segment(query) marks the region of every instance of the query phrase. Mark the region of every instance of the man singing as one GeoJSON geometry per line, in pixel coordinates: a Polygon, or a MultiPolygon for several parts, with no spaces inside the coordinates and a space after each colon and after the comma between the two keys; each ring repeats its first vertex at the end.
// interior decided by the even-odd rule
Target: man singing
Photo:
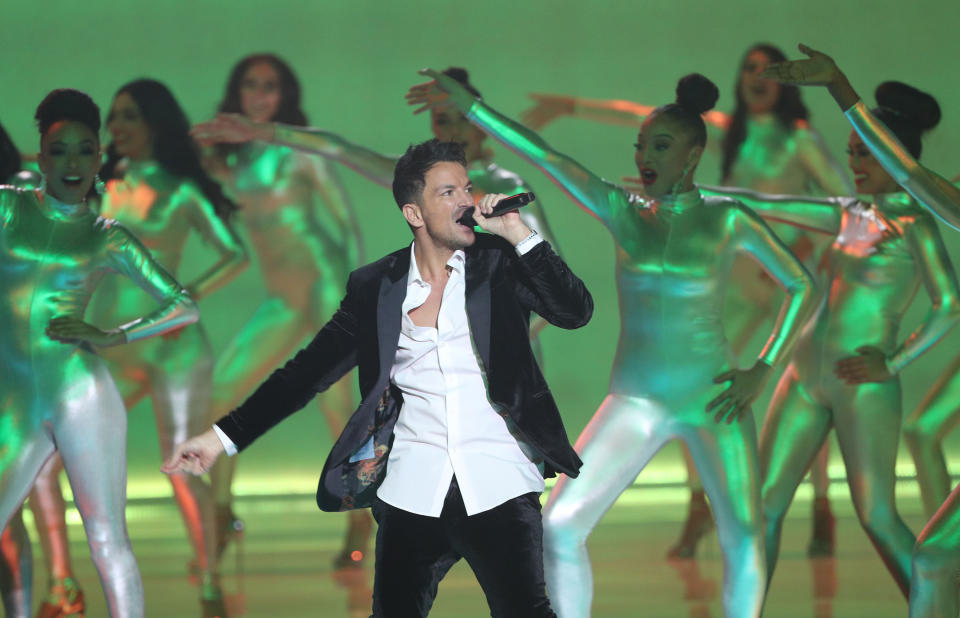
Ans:
{"type": "Polygon", "coordinates": [[[222,452],[237,453],[358,365],[362,402],[335,443],[324,467],[317,494],[318,506],[327,512],[371,506],[378,523],[372,615],[378,618],[427,616],[440,578],[461,556],[468,561],[484,591],[493,617],[555,616],[545,592],[539,495],[547,478],[560,472],[576,477],[581,462],[570,445],[555,404],[529,345],[528,324],[531,310],[558,327],[571,329],[586,325],[594,309],[589,291],[551,248],[514,213],[487,218],[503,195],[490,194],[481,199],[473,216],[484,235],[457,221],[474,203],[461,145],[433,140],[409,148],[396,165],[392,193],[415,237],[412,244],[352,273],[340,309],[303,350],[273,374],[242,405],[218,421],[213,429],[180,445],[163,469],[203,474],[222,452]]]}

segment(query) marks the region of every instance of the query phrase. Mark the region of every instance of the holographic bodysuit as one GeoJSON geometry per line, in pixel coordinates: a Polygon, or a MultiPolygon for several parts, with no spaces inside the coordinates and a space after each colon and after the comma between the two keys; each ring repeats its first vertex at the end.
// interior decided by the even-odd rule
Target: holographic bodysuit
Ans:
{"type": "MultiPolygon", "coordinates": [[[[960,421],[960,407],[957,403],[960,390],[960,355],[950,365],[918,408],[905,423],[905,434],[916,464],[921,492],[927,512],[934,514],[918,537],[913,553],[910,598],[910,618],[933,618],[943,616],[956,616],[960,611],[960,595],[957,584],[960,573],[960,485],[948,494],[951,481],[943,454],[942,439],[960,421]]],[[[960,197],[954,188],[945,186],[946,181],[926,171],[899,143],[891,132],[873,116],[861,101],[845,113],[867,146],[892,177],[922,205],[955,230],[960,230],[960,197]]]]}
{"type": "Polygon", "coordinates": [[[712,381],[720,373],[736,365],[722,325],[722,306],[732,262],[739,253],[750,253],[786,289],[789,298],[760,359],[772,366],[784,358],[799,333],[800,320],[811,310],[812,282],[803,267],[760,219],[734,201],[702,197],[697,189],[659,201],[645,200],[599,178],[568,157],[552,149],[535,134],[476,100],[467,112],[471,121],[545,172],[581,206],[608,228],[616,244],[616,278],[620,303],[621,329],[608,395],[575,445],[584,463],[579,479],[561,478],[551,494],[544,515],[546,577],[553,605],[564,618],[588,616],[592,599],[592,576],[585,542],[591,530],[652,457],[670,439],[680,439],[689,447],[717,517],[725,564],[724,606],[729,616],[759,616],[765,580],[754,423],[717,424],[705,405],[723,390],[712,381]]]}
{"type": "Polygon", "coordinates": [[[51,318],[65,316],[81,319],[94,290],[107,273],[126,275],[151,294],[161,307],[122,326],[128,343],[165,333],[197,320],[197,313],[192,299],[133,236],[121,226],[93,214],[84,203],[69,206],[39,192],[0,188],[0,332],[0,361],[4,367],[3,380],[2,448],[0,452],[0,520],[6,525],[24,499],[45,462],[59,449],[87,534],[93,559],[100,575],[111,616],[143,616],[143,588],[126,529],[124,513],[126,482],[126,412],[105,364],[90,345],[55,341],[44,333],[51,318]]]}
{"type": "Polygon", "coordinates": [[[767,528],[767,564],[771,575],[776,562],[783,518],[800,480],[830,430],[834,427],[847,469],[847,478],[860,522],[906,596],[910,577],[910,554],[915,540],[897,513],[894,501],[895,463],[901,416],[901,393],[898,372],[942,338],[960,316],[957,281],[935,222],[909,195],[898,193],[877,196],[872,204],[849,198],[820,199],[756,194],[750,192],[721,190],[722,194],[735,196],[765,217],[836,237],[829,248],[825,295],[818,313],[806,326],[791,363],[780,382],[766,417],[760,444],[761,468],[764,474],[763,497],[767,528]],[[893,379],[848,386],[833,373],[837,360],[857,355],[860,346],[874,346],[883,352],[893,379]],[[901,319],[922,281],[934,305],[926,320],[901,344],[896,343],[901,319]]]}
{"type": "MultiPolygon", "coordinates": [[[[240,205],[238,213],[251,246],[258,259],[266,297],[217,359],[214,375],[214,411],[217,418],[233,409],[308,337],[315,333],[336,310],[350,270],[358,266],[363,254],[360,232],[350,201],[329,162],[284,146],[255,142],[230,149],[222,158],[210,160],[228,195],[240,205]]],[[[346,378],[319,401],[332,435],[340,435],[346,415],[353,410],[351,387],[346,378]]],[[[235,458],[223,458],[211,472],[217,503],[224,509],[230,502],[235,458]]]]}
{"type": "MultiPolygon", "coordinates": [[[[155,162],[122,162],[124,177],[109,182],[100,209],[101,215],[117,221],[133,232],[160,265],[177,276],[190,230],[195,232],[221,258],[186,287],[196,302],[235,277],[247,264],[244,250],[232,229],[215,213],[214,208],[194,182],[172,175],[155,162]]],[[[155,417],[162,460],[170,455],[174,446],[209,427],[213,364],[212,349],[201,324],[194,324],[170,335],[101,351],[121,392],[127,409],[131,409],[142,399],[149,396],[155,417]]],[[[213,504],[209,485],[198,477],[175,475],[169,477],[196,556],[196,563],[207,584],[212,584],[213,555],[215,547],[213,504]]],[[[62,499],[58,483],[59,463],[55,457],[44,469],[30,498],[40,534],[49,536],[50,562],[69,561],[62,499]]],[[[89,320],[96,325],[110,325],[147,312],[153,300],[138,286],[126,279],[109,278],[100,286],[90,302],[89,320]]]]}

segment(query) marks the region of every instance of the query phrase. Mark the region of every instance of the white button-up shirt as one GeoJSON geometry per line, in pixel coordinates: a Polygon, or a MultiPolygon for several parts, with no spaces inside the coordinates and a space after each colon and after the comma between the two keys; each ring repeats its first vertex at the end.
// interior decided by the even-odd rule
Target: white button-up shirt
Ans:
{"type": "MultiPolygon", "coordinates": [[[[435,517],[440,515],[451,480],[456,476],[467,514],[471,515],[491,509],[512,498],[531,492],[543,492],[543,477],[536,463],[527,456],[510,430],[513,421],[488,398],[485,372],[471,336],[465,302],[465,253],[457,250],[448,262],[449,277],[443,292],[436,328],[416,326],[408,313],[422,305],[430,294],[431,286],[421,278],[412,245],[411,260],[398,347],[390,379],[402,392],[403,402],[396,425],[385,478],[377,493],[384,502],[408,512],[435,517]]],[[[538,243],[532,242],[518,249],[524,253],[538,243]]]]}

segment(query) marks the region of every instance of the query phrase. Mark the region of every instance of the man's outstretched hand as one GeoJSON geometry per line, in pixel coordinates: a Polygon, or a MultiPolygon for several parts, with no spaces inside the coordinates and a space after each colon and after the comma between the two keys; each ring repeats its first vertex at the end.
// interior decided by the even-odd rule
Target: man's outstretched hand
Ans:
{"type": "Polygon", "coordinates": [[[211,468],[220,454],[224,452],[224,448],[213,428],[178,445],[169,459],[162,465],[161,470],[167,474],[180,473],[184,472],[197,476],[204,474],[211,468]]]}

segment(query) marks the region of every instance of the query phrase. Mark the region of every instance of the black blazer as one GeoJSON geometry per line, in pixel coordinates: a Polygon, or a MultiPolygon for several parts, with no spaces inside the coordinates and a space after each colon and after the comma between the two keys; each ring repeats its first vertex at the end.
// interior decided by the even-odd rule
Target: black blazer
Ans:
{"type": "MultiPolygon", "coordinates": [[[[394,427],[403,401],[399,390],[389,382],[401,330],[402,303],[405,298],[410,261],[409,246],[352,272],[339,310],[304,349],[271,375],[242,405],[216,423],[241,450],[358,365],[362,401],[329,454],[318,486],[317,503],[323,511],[336,511],[369,506],[384,475],[394,427]]],[[[570,329],[585,325],[593,313],[593,300],[583,283],[544,241],[521,257],[502,237],[479,233],[475,244],[465,250],[466,307],[472,336],[487,374],[489,398],[511,416],[525,441],[543,457],[545,478],[561,472],[575,478],[582,463],[570,445],[557,408],[530,347],[528,325],[531,310],[557,326],[570,329]]]]}

